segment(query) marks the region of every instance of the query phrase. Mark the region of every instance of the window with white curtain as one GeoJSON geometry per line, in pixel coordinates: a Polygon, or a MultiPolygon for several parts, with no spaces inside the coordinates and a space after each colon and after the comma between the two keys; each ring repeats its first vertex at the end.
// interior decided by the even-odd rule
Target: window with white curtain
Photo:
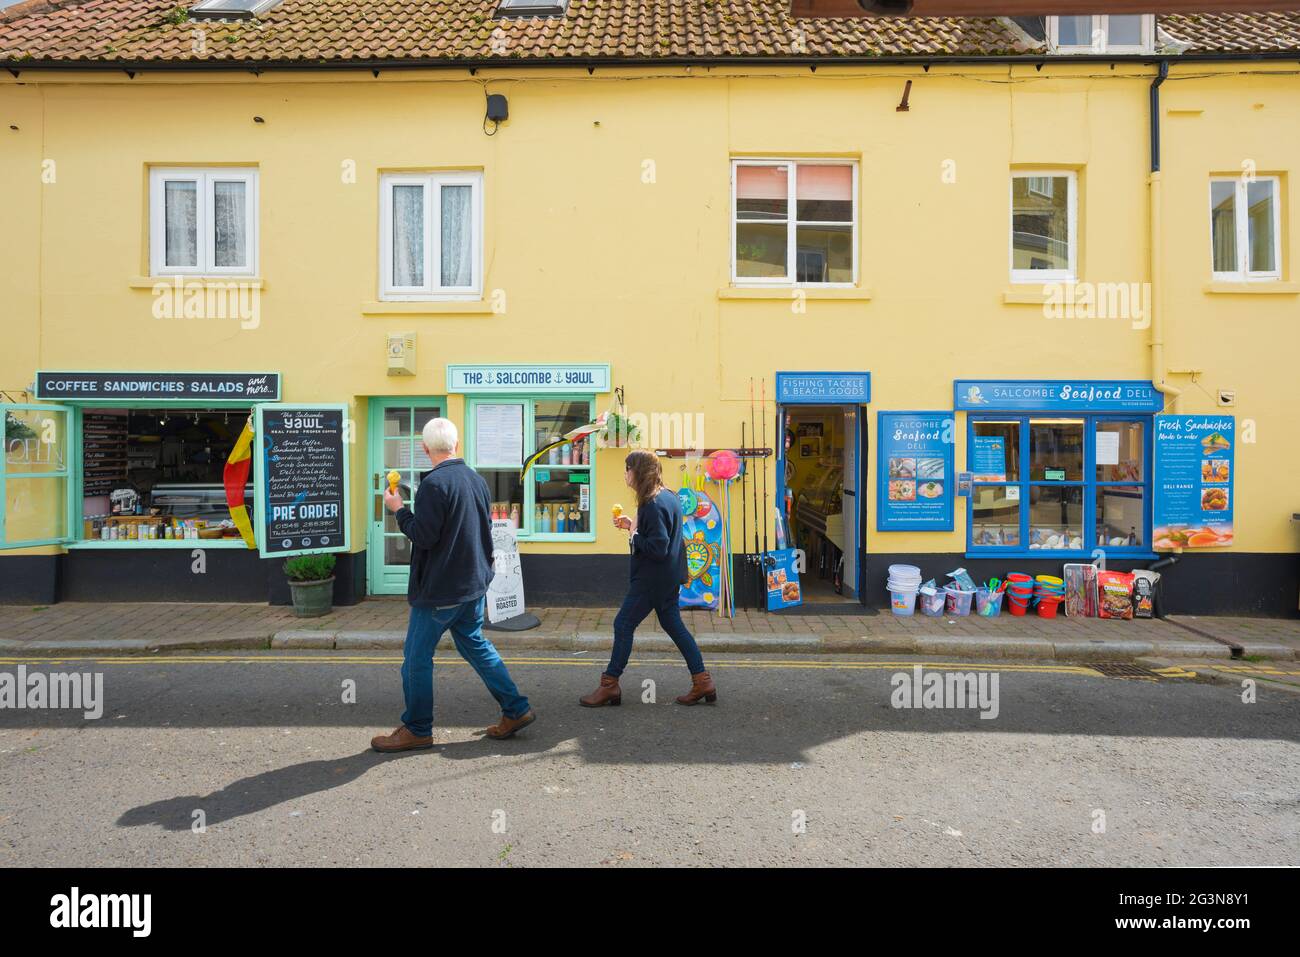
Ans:
{"type": "Polygon", "coordinates": [[[152,275],[230,275],[251,276],[257,273],[257,170],[248,168],[155,168],[150,171],[150,261],[152,275]]]}
{"type": "Polygon", "coordinates": [[[1211,178],[1210,202],[1213,275],[1215,279],[1233,281],[1275,280],[1281,278],[1280,179],[1274,176],[1211,178]]]}
{"type": "Polygon", "coordinates": [[[1149,14],[1047,16],[1047,34],[1052,49],[1059,53],[1090,54],[1123,53],[1145,53],[1154,51],[1155,31],[1154,15],[1149,14]]]}
{"type": "Polygon", "coordinates": [[[385,174],[381,179],[380,254],[380,295],[383,300],[407,300],[478,297],[481,293],[482,235],[481,173],[448,172],[427,174],[385,174]]]}

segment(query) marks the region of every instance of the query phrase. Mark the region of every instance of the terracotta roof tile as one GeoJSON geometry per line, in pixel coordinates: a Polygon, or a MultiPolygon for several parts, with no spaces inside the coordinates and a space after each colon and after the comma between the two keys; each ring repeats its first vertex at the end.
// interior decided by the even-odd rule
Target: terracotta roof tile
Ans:
{"type": "MultiPolygon", "coordinates": [[[[663,59],[876,56],[1011,55],[1031,52],[1020,33],[1002,18],[793,19],[784,0],[571,0],[565,17],[494,19],[497,0],[286,0],[250,21],[191,20],[178,0],[27,0],[0,12],[0,59],[18,65],[25,61],[102,62],[260,62],[388,60],[581,60],[593,58],[663,59]]],[[[1300,50],[1300,13],[1162,16],[1165,33],[1191,44],[1189,52],[1258,52],[1300,50]]]]}
{"type": "Polygon", "coordinates": [[[1300,13],[1258,13],[1179,15],[1167,15],[1159,18],[1161,28],[1172,37],[1192,43],[1190,52],[1280,52],[1300,50],[1300,13]]]}

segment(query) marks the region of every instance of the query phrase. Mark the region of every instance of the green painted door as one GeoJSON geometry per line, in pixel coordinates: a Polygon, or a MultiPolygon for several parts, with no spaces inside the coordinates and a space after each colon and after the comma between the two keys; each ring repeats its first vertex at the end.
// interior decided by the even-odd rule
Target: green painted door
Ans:
{"type": "Polygon", "coordinates": [[[445,414],[445,399],[437,397],[415,397],[385,398],[373,397],[369,399],[368,458],[371,490],[367,557],[369,594],[406,594],[409,572],[410,542],[399,530],[393,517],[383,506],[382,493],[387,484],[387,472],[397,470],[401,476],[398,489],[404,500],[411,503],[422,474],[432,466],[421,444],[422,429],[427,421],[445,414]]]}
{"type": "Polygon", "coordinates": [[[4,454],[0,458],[0,549],[67,543],[73,536],[72,522],[74,489],[72,459],[77,449],[71,438],[74,416],[70,407],[44,404],[0,404],[0,436],[4,454]]]}

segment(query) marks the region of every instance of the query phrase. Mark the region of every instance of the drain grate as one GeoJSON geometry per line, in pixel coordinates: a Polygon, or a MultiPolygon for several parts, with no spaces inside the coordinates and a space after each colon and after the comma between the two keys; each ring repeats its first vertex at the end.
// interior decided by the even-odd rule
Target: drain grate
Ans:
{"type": "Polygon", "coordinates": [[[1133,678],[1157,680],[1164,676],[1145,667],[1125,662],[1102,662],[1088,664],[1104,676],[1118,678],[1133,678]]]}

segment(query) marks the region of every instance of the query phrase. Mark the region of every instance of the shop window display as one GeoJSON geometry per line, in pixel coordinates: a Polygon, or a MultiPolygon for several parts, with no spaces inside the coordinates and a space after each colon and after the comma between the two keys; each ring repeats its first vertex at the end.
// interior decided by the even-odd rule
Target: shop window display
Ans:
{"type": "Polygon", "coordinates": [[[1121,552],[1146,548],[1149,536],[1149,417],[1122,418],[1111,416],[970,416],[967,465],[974,478],[969,508],[968,548],[975,552],[995,554],[1013,551],[1089,554],[1098,546],[1121,552]]]}
{"type": "Polygon", "coordinates": [[[477,398],[468,405],[468,432],[471,438],[470,464],[486,479],[491,493],[493,518],[512,522],[523,539],[594,538],[591,521],[594,468],[593,445],[590,437],[564,443],[550,450],[521,478],[521,465],[532,453],[592,420],[592,401],[588,398],[477,398]]]}
{"type": "MultiPolygon", "coordinates": [[[[225,463],[249,416],[249,408],[219,410],[179,408],[136,409],[106,408],[83,410],[81,417],[81,515],[80,540],[88,542],[152,543],[181,540],[228,541],[242,543],[230,515],[222,479],[225,463]]],[[[255,491],[250,483],[245,490],[245,504],[252,508],[255,491]]]]}

